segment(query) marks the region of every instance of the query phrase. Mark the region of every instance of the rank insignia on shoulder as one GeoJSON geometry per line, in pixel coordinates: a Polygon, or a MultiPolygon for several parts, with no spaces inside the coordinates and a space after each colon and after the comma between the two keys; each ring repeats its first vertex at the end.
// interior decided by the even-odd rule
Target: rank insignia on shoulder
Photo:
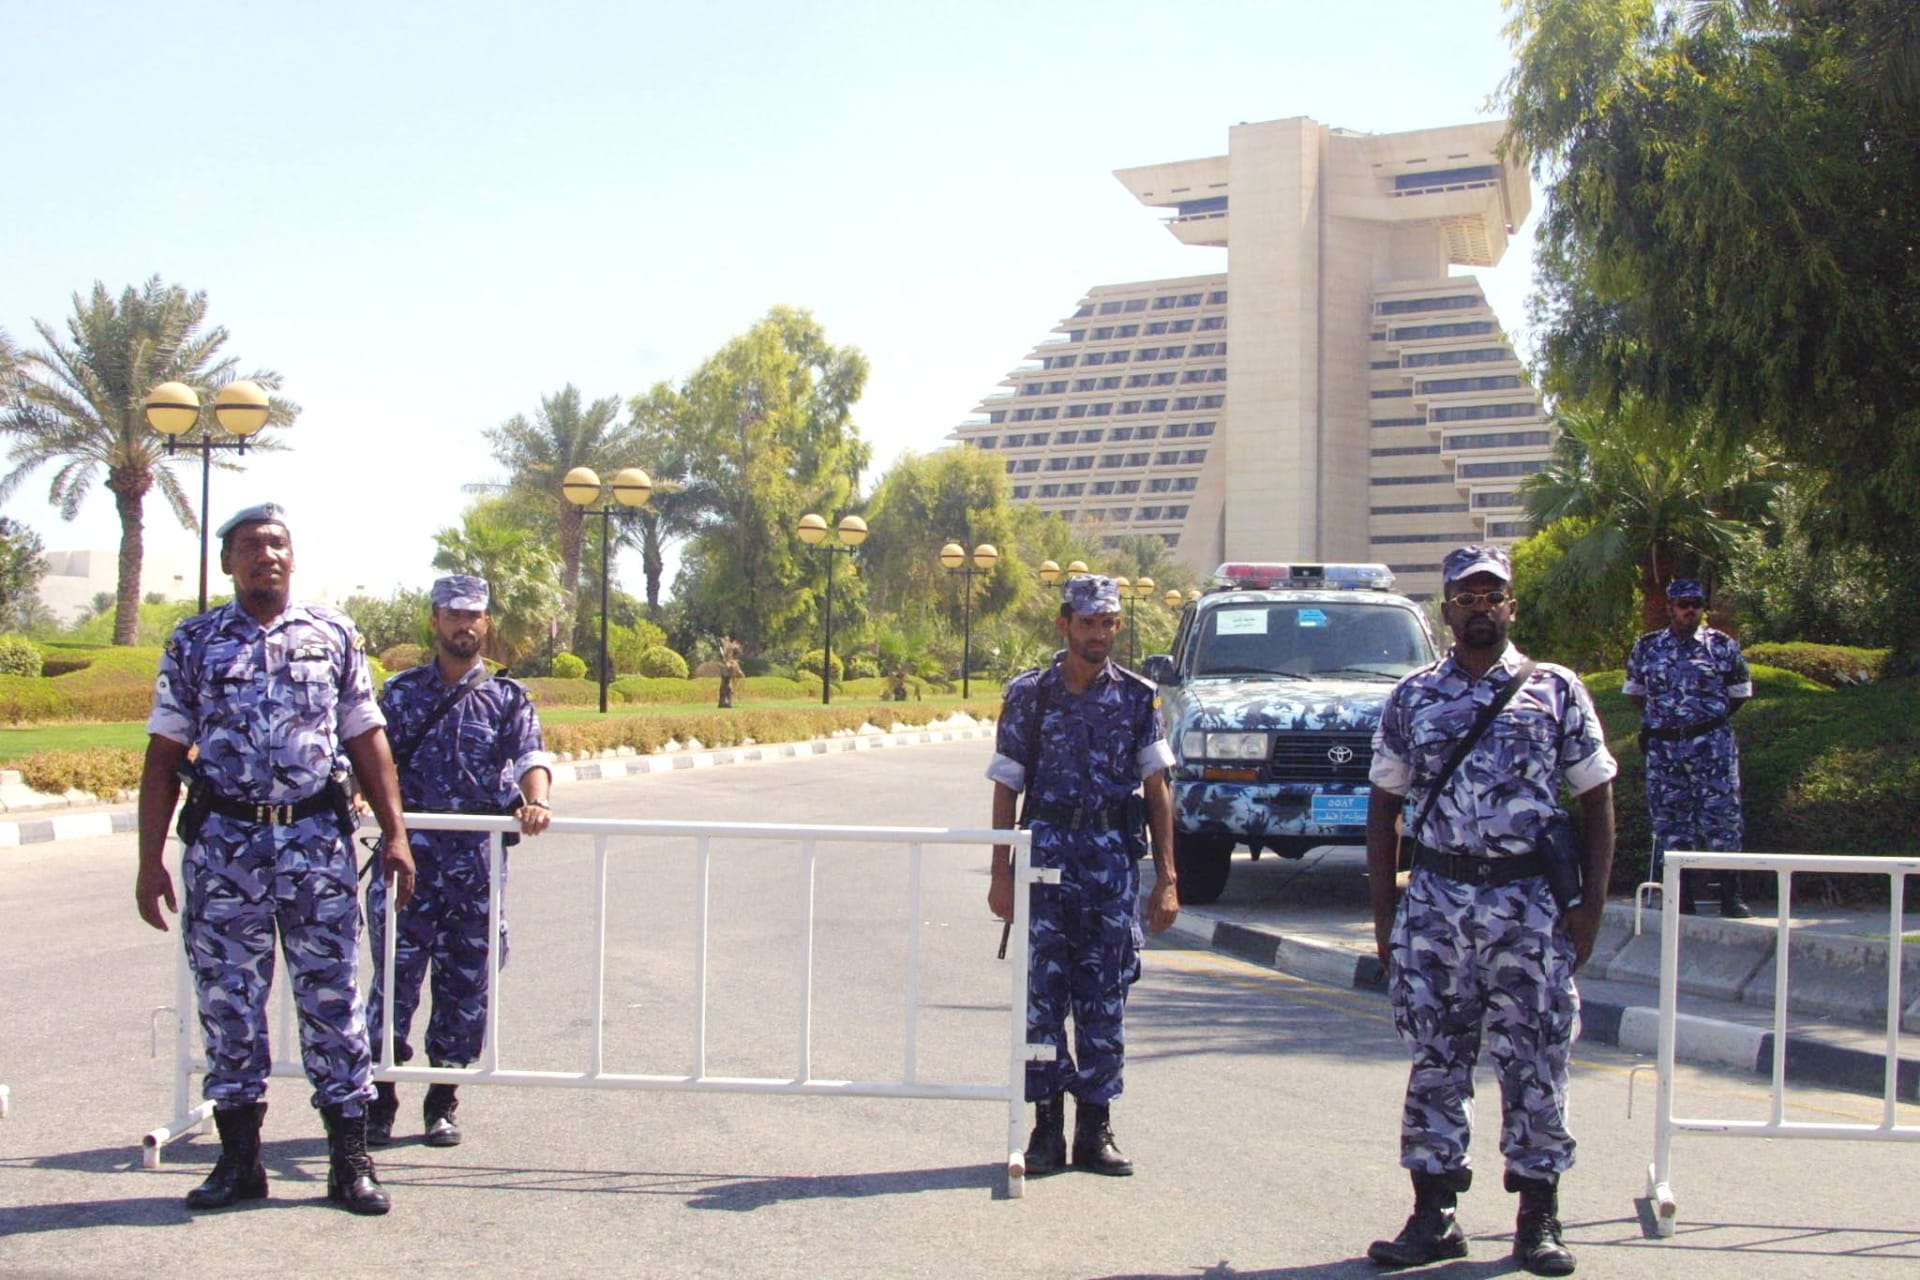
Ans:
{"type": "Polygon", "coordinates": [[[356,631],[354,637],[352,649],[357,652],[366,650],[366,640],[364,634],[360,633],[356,631]]]}
{"type": "Polygon", "coordinates": [[[180,652],[180,646],[177,638],[170,638],[164,643],[163,650],[165,656],[177,660],[180,652]]]}

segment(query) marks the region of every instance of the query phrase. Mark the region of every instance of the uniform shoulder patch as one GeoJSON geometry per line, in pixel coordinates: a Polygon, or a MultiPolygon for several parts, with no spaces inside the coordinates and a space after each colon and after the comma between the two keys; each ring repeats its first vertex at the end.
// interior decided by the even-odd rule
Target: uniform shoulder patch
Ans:
{"type": "Polygon", "coordinates": [[[353,637],[352,647],[354,651],[359,652],[365,651],[367,646],[365,636],[356,630],[353,637]]]}

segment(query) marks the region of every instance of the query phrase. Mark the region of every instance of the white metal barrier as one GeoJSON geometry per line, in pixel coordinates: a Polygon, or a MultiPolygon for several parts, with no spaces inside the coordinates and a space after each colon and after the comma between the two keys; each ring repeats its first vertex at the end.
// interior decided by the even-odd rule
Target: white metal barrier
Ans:
{"type": "Polygon", "coordinates": [[[1920,876],[1920,858],[1902,858],[1669,851],[1666,855],[1662,895],[1659,1028],[1657,1047],[1657,1105],[1654,1158],[1649,1170],[1647,1195],[1654,1208],[1656,1235],[1670,1238],[1677,1227],[1677,1206],[1671,1184],[1671,1151],[1674,1134],[1684,1132],[1748,1138],[1785,1138],[1920,1142],[1920,1126],[1897,1123],[1902,964],[1900,942],[1904,932],[1904,889],[1908,876],[1920,876]],[[1887,877],[1890,894],[1885,1067],[1881,1120],[1873,1124],[1812,1123],[1788,1120],[1785,1115],[1787,1028],[1789,1005],[1792,882],[1796,872],[1887,877]],[[1772,873],[1777,879],[1779,911],[1776,927],[1770,1115],[1764,1120],[1682,1118],[1674,1114],[1674,1075],[1678,988],[1679,920],[1679,876],[1683,871],[1703,869],[1772,873]]]}
{"type": "MultiPolygon", "coordinates": [[[[392,981],[383,986],[383,1042],[373,1047],[376,1080],[397,1082],[483,1083],[519,1086],[995,1101],[1008,1108],[1006,1169],[1008,1195],[1018,1198],[1024,1190],[1024,1080],[1027,1061],[1052,1059],[1053,1046],[1026,1043],[1029,884],[1058,882],[1059,871],[1031,867],[1028,832],[1022,831],[555,818],[548,836],[587,835],[594,840],[592,1031],[587,1061],[578,1071],[534,1071],[501,1067],[499,1059],[499,946],[489,947],[487,1022],[481,1063],[465,1068],[395,1066],[392,981]],[[905,1048],[901,1077],[893,1080],[819,1079],[812,1073],[815,867],[820,843],[906,846],[908,853],[908,956],[905,974],[905,1048]],[[712,845],[729,839],[796,842],[805,872],[800,904],[802,944],[795,1073],[789,1077],[714,1076],[706,1072],[707,972],[712,845]],[[1010,950],[1007,1075],[995,1083],[926,1080],[918,1054],[922,870],[926,845],[1012,845],[1016,891],[1010,950]],[[693,839],[697,866],[694,1028],[688,1071],[672,1075],[610,1072],[604,1062],[607,872],[611,840],[693,839]]],[[[143,1163],[157,1169],[164,1145],[206,1123],[213,1111],[211,1101],[192,1102],[190,1078],[206,1064],[195,1052],[196,1003],[184,945],[176,969],[174,1119],[143,1136],[143,1163]]],[[[489,831],[493,882],[487,938],[499,938],[503,851],[500,834],[518,828],[510,818],[408,813],[409,830],[489,831]]],[[[286,983],[280,978],[272,1076],[304,1077],[286,983]]],[[[393,975],[397,913],[389,911],[383,939],[386,975],[393,975]]]]}

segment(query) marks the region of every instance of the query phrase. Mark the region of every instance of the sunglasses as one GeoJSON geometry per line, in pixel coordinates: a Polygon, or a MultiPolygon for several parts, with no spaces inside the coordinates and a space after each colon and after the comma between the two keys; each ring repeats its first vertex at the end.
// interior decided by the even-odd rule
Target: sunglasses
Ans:
{"type": "Polygon", "coordinates": [[[1685,597],[1681,598],[1669,598],[1669,604],[1677,608],[1703,608],[1705,603],[1703,599],[1695,597],[1685,597]]]}
{"type": "Polygon", "coordinates": [[[1461,609],[1470,609],[1483,602],[1490,607],[1498,607],[1514,599],[1511,593],[1497,590],[1482,592],[1462,592],[1447,598],[1449,603],[1461,609]]]}

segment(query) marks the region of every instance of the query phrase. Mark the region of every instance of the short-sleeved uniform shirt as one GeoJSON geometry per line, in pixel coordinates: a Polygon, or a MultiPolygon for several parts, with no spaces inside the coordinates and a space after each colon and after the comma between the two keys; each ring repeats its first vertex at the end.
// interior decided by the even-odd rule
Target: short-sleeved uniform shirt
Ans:
{"type": "MultiPolygon", "coordinates": [[[[1417,834],[1419,843],[1446,853],[1482,856],[1521,856],[1532,852],[1549,819],[1559,810],[1557,774],[1564,773],[1567,786],[1576,796],[1611,779],[1618,772],[1587,690],[1573,671],[1551,664],[1539,664],[1451,777],[1417,834]]],[[[1411,828],[1435,778],[1478,714],[1514,676],[1525,658],[1510,644],[1484,677],[1474,681],[1451,654],[1403,678],[1390,694],[1375,734],[1370,780],[1376,787],[1406,798],[1405,821],[1411,828]]]]}
{"type": "Polygon", "coordinates": [[[404,809],[417,812],[498,813],[517,796],[519,779],[531,768],[552,766],[553,757],[545,750],[537,714],[524,686],[504,677],[485,678],[428,728],[422,744],[420,728],[454,689],[440,678],[436,663],[429,662],[394,675],[383,688],[380,704],[388,719],[390,740],[399,751],[417,745],[399,774],[404,809]]]}
{"type": "Polygon", "coordinates": [[[1752,697],[1751,673],[1737,640],[1725,633],[1702,624],[1691,637],[1678,636],[1668,627],[1641,635],[1629,655],[1623,693],[1645,698],[1644,723],[1654,729],[1675,728],[1717,719],[1729,713],[1733,700],[1752,697]]]}
{"type": "Polygon", "coordinates": [[[331,779],[345,742],[385,723],[375,701],[361,638],[348,615],[324,606],[293,604],[264,626],[233,602],[183,621],[163,651],[148,732],[199,750],[197,770],[220,796],[250,803],[289,803],[312,796],[331,779]]]}
{"type": "Polygon", "coordinates": [[[1088,810],[1110,808],[1124,800],[1146,777],[1172,766],[1173,757],[1157,714],[1155,685],[1109,660],[1083,693],[1074,695],[1066,687],[1063,674],[1064,650],[1049,667],[1021,673],[1008,684],[996,733],[996,753],[987,771],[989,777],[1019,793],[1033,786],[1033,799],[1088,810]],[[1045,721],[1039,728],[1042,739],[1035,778],[1028,779],[1026,761],[1035,754],[1029,740],[1043,684],[1047,692],[1045,721]]]}

